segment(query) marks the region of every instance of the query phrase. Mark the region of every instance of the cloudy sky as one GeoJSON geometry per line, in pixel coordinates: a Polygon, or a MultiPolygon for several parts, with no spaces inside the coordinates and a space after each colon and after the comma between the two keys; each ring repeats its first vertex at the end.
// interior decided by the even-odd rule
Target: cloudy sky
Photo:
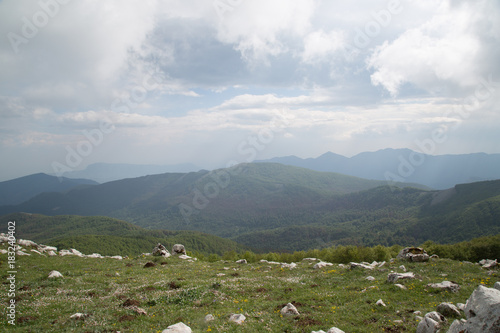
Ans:
{"type": "Polygon", "coordinates": [[[500,153],[500,5],[497,1],[423,0],[416,1],[238,0],[172,0],[158,1],[106,0],[42,0],[36,1],[0,0],[0,181],[36,172],[59,173],[81,169],[95,162],[150,164],[191,163],[206,168],[279,156],[315,157],[329,151],[347,156],[385,148],[407,148],[431,154],[449,154],[477,152],[500,153]]]}

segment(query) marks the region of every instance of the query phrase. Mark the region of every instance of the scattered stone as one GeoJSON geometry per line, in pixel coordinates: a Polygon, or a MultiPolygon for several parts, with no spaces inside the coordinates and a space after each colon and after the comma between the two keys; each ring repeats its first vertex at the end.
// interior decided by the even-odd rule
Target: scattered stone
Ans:
{"type": "Polygon", "coordinates": [[[446,317],[460,317],[461,315],[459,310],[456,306],[451,303],[446,302],[442,302],[444,303],[439,304],[436,309],[439,313],[446,317]]]}
{"type": "Polygon", "coordinates": [[[268,263],[268,261],[264,259],[260,260],[260,263],[268,263]]]}
{"type": "Polygon", "coordinates": [[[184,245],[180,244],[175,244],[172,249],[172,255],[186,255],[186,251],[184,245]]]}
{"type": "Polygon", "coordinates": [[[209,314],[205,316],[204,321],[207,322],[214,321],[215,319],[213,315],[211,314],[209,314]]]}
{"type": "Polygon", "coordinates": [[[297,264],[295,263],[289,263],[291,264],[285,263],[281,263],[281,268],[287,268],[292,269],[296,268],[297,264]]]}
{"type": "Polygon", "coordinates": [[[60,278],[64,276],[59,272],[54,270],[50,272],[48,276],[48,278],[60,278]]]}
{"type": "Polygon", "coordinates": [[[223,273],[217,273],[217,275],[215,276],[221,277],[227,275],[223,273]]]}
{"type": "Polygon", "coordinates": [[[178,258],[181,259],[185,260],[190,259],[192,259],[192,257],[185,255],[179,255],[178,258]]]}
{"type": "Polygon", "coordinates": [[[459,310],[464,312],[465,310],[465,304],[461,303],[457,303],[456,306],[459,310]]]}
{"type": "Polygon", "coordinates": [[[351,261],[350,266],[351,269],[356,268],[362,268],[370,270],[373,270],[374,267],[368,264],[362,263],[358,263],[352,262],[351,261]]]}
{"type": "Polygon", "coordinates": [[[285,316],[293,316],[300,315],[298,311],[294,305],[290,303],[289,302],[286,306],[281,309],[281,314],[285,316]]]}
{"type": "Polygon", "coordinates": [[[314,258],[305,258],[301,260],[304,261],[310,261],[315,262],[313,261],[317,261],[320,259],[314,258]]]}
{"type": "Polygon", "coordinates": [[[37,254],[45,256],[45,255],[38,251],[34,249],[31,249],[31,252],[33,252],[37,254]]]}
{"type": "Polygon", "coordinates": [[[372,276],[369,276],[365,278],[365,279],[369,281],[373,281],[376,279],[372,276]]]}
{"type": "Polygon", "coordinates": [[[0,254],[4,254],[8,253],[8,251],[3,249],[0,249],[0,254]]]}
{"type": "Polygon", "coordinates": [[[81,313],[76,313],[72,315],[71,314],[70,319],[80,320],[82,320],[89,315],[81,313]]]}
{"type": "Polygon", "coordinates": [[[345,333],[345,332],[335,327],[330,328],[327,332],[322,331],[324,330],[317,331],[313,331],[310,333],[345,333]]]}
{"type": "Polygon", "coordinates": [[[38,245],[34,242],[30,240],[18,239],[17,242],[20,245],[24,247],[37,247],[38,245]]]}
{"type": "Polygon", "coordinates": [[[423,315],[422,314],[421,311],[414,311],[413,314],[419,316],[423,315]]]}
{"type": "Polygon", "coordinates": [[[167,258],[171,256],[170,252],[160,243],[158,243],[153,250],[152,253],[153,256],[161,256],[167,258]]]}
{"type": "Polygon", "coordinates": [[[496,267],[498,264],[497,259],[493,260],[489,259],[484,259],[479,262],[479,263],[482,267],[486,269],[490,269],[496,267]]]}
{"type": "Polygon", "coordinates": [[[411,279],[415,278],[415,277],[414,273],[410,272],[406,272],[408,273],[390,273],[389,272],[387,281],[390,283],[394,283],[399,280],[402,279],[411,279]]]}
{"type": "Polygon", "coordinates": [[[383,299],[379,299],[376,303],[376,305],[386,307],[386,304],[381,300],[383,299]]]}
{"type": "Polygon", "coordinates": [[[123,257],[121,256],[116,255],[118,256],[110,256],[109,258],[113,259],[122,260],[123,260],[123,257]]]}
{"type": "Polygon", "coordinates": [[[97,253],[94,253],[90,255],[85,256],[88,258],[103,258],[103,257],[102,255],[97,253]]]}
{"type": "Polygon", "coordinates": [[[495,282],[494,286],[492,287],[500,291],[500,282],[495,282]]]}
{"type": "Polygon", "coordinates": [[[245,259],[239,259],[241,260],[237,260],[236,263],[241,264],[247,264],[247,260],[245,259]]]}
{"type": "Polygon", "coordinates": [[[404,272],[406,272],[406,267],[404,265],[400,265],[399,268],[400,269],[404,272]]]}
{"type": "Polygon", "coordinates": [[[245,321],[246,317],[242,314],[232,314],[229,319],[229,321],[233,322],[240,325],[245,321]]]}
{"type": "Polygon", "coordinates": [[[434,333],[438,332],[440,328],[442,323],[446,322],[446,319],[441,315],[437,312],[433,311],[435,312],[430,312],[426,314],[422,320],[418,324],[416,332],[419,333],[434,333]]]}
{"type": "Polygon", "coordinates": [[[381,262],[379,265],[378,263],[378,268],[382,268],[384,265],[385,267],[386,261],[381,262]]]}
{"type": "Polygon", "coordinates": [[[50,251],[58,252],[57,251],[57,247],[44,245],[40,244],[38,246],[38,250],[43,253],[50,251]]]}
{"type": "Polygon", "coordinates": [[[429,260],[429,256],[423,248],[415,247],[409,247],[401,250],[397,256],[397,259],[410,261],[413,262],[422,262],[427,261],[429,260]]]}
{"type": "Polygon", "coordinates": [[[328,266],[332,266],[333,264],[326,262],[321,261],[317,263],[313,266],[313,269],[320,269],[328,266]]]}
{"type": "Polygon", "coordinates": [[[406,290],[407,289],[406,286],[405,286],[401,284],[394,284],[395,286],[403,290],[406,290]]]}
{"type": "Polygon", "coordinates": [[[342,268],[346,268],[347,267],[343,264],[339,264],[338,267],[344,269],[342,268]]]}
{"type": "Polygon", "coordinates": [[[57,256],[57,253],[54,251],[51,250],[47,252],[47,255],[52,256],[57,256]]]}
{"type": "Polygon", "coordinates": [[[141,315],[147,315],[147,312],[143,309],[136,306],[129,306],[131,307],[126,307],[129,309],[136,313],[136,314],[141,315]]]}
{"type": "Polygon", "coordinates": [[[16,251],[16,254],[19,256],[29,256],[32,254],[29,254],[20,250],[16,251]]]}
{"type": "Polygon", "coordinates": [[[467,332],[465,324],[466,324],[466,320],[462,319],[460,320],[454,320],[452,324],[450,326],[447,332],[448,333],[462,333],[467,332]]]}
{"type": "Polygon", "coordinates": [[[439,259],[439,256],[435,254],[434,254],[430,256],[430,259],[439,259]]]}
{"type": "Polygon", "coordinates": [[[444,281],[440,283],[432,283],[427,285],[428,287],[436,289],[445,290],[453,292],[459,292],[457,291],[461,288],[460,287],[457,283],[450,281],[444,281]]]}
{"type": "Polygon", "coordinates": [[[165,330],[162,331],[162,333],[192,333],[192,331],[190,327],[181,322],[178,323],[173,325],[168,326],[165,330]]]}
{"type": "Polygon", "coordinates": [[[480,285],[471,295],[466,304],[465,313],[467,321],[464,325],[466,329],[466,332],[480,332],[487,333],[500,332],[500,291],[494,288],[488,288],[480,285]]]}

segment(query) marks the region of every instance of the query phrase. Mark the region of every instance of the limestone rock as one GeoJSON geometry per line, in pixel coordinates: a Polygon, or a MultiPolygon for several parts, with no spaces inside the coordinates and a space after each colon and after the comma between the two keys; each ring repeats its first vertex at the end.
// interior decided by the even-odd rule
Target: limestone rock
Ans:
{"type": "Polygon", "coordinates": [[[97,253],[92,253],[92,254],[85,256],[88,258],[103,258],[103,256],[101,254],[97,253]]]}
{"type": "Polygon", "coordinates": [[[116,255],[118,256],[110,256],[109,258],[113,259],[122,260],[123,258],[124,257],[120,256],[116,255]]]}
{"type": "Polygon", "coordinates": [[[500,332],[500,291],[493,288],[488,288],[480,285],[472,294],[467,301],[465,309],[465,313],[467,320],[466,324],[467,332],[480,332],[487,333],[500,332]]]}
{"type": "Polygon", "coordinates": [[[24,247],[37,247],[38,245],[34,242],[30,240],[18,239],[17,242],[20,245],[24,247]]]}
{"type": "MultiPolygon", "coordinates": [[[[340,333],[345,333],[345,332],[335,327],[333,327],[329,329],[326,333],[340,333]]],[[[313,331],[310,333],[325,333],[323,330],[319,330],[321,331],[313,331]]]]}
{"type": "Polygon", "coordinates": [[[400,269],[404,272],[406,272],[406,267],[404,265],[400,265],[399,268],[400,269]]]}
{"type": "Polygon", "coordinates": [[[463,319],[459,320],[454,320],[452,324],[450,326],[447,332],[448,333],[462,333],[466,332],[466,325],[465,327],[466,321],[463,319]]]}
{"type": "Polygon", "coordinates": [[[310,261],[315,262],[313,261],[317,261],[320,259],[314,258],[305,258],[301,260],[304,261],[310,261]]]}
{"type": "Polygon", "coordinates": [[[376,279],[372,276],[369,276],[365,278],[365,279],[369,281],[373,281],[376,279]]]}
{"type": "Polygon", "coordinates": [[[47,252],[47,255],[50,256],[57,256],[57,253],[54,251],[51,250],[47,252]]]}
{"type": "Polygon", "coordinates": [[[192,333],[192,331],[190,327],[181,322],[178,323],[173,325],[168,326],[165,330],[162,331],[162,333],[192,333]]]}
{"type": "Polygon", "coordinates": [[[17,252],[16,250],[16,255],[21,256],[30,256],[31,254],[24,252],[20,250],[18,250],[17,252]]]}
{"type": "Polygon", "coordinates": [[[442,302],[444,303],[439,304],[436,309],[439,313],[446,317],[460,317],[461,315],[460,311],[459,310],[456,306],[451,303],[446,302],[442,302]]]}
{"type": "Polygon", "coordinates": [[[229,319],[229,321],[234,322],[237,324],[241,325],[245,320],[247,318],[242,314],[232,314],[229,319]]]}
{"type": "Polygon", "coordinates": [[[415,277],[414,273],[410,272],[406,272],[408,273],[389,273],[388,276],[387,281],[390,283],[394,283],[399,280],[402,279],[411,279],[415,278],[415,277]]]}
{"type": "Polygon", "coordinates": [[[498,290],[500,290],[500,282],[495,282],[494,286],[492,287],[498,290]]]}
{"type": "Polygon", "coordinates": [[[281,268],[287,268],[292,269],[296,268],[297,264],[295,263],[289,263],[291,264],[285,263],[281,263],[281,268]]]}
{"type": "Polygon", "coordinates": [[[432,319],[428,317],[424,317],[419,323],[417,327],[416,333],[435,333],[439,331],[440,325],[439,323],[432,319]]]}
{"type": "Polygon", "coordinates": [[[184,245],[180,244],[175,244],[172,249],[172,255],[186,255],[186,251],[184,245]]]}
{"type": "Polygon", "coordinates": [[[281,314],[285,316],[293,316],[300,315],[298,311],[294,305],[290,303],[289,302],[286,306],[281,309],[281,314]]]}
{"type": "Polygon", "coordinates": [[[401,284],[394,284],[394,285],[403,290],[406,290],[407,289],[406,286],[405,286],[401,284]]]}
{"type": "Polygon", "coordinates": [[[247,264],[247,260],[245,259],[239,259],[241,260],[237,260],[236,263],[241,264],[247,264]]]}
{"type": "Polygon", "coordinates": [[[397,259],[410,261],[415,262],[422,262],[427,261],[429,260],[429,256],[423,248],[415,247],[409,247],[402,249],[397,256],[397,259]]]}
{"type": "Polygon", "coordinates": [[[147,312],[143,309],[135,305],[131,305],[133,306],[126,307],[129,309],[136,313],[136,314],[141,315],[147,315],[147,312]]]}
{"type": "Polygon", "coordinates": [[[493,260],[489,259],[484,259],[479,262],[479,263],[482,267],[486,269],[490,269],[496,267],[498,264],[497,259],[493,260]]]}
{"type": "Polygon", "coordinates": [[[205,316],[204,320],[205,322],[209,322],[215,320],[214,316],[211,314],[209,314],[205,316]]]}
{"type": "Polygon", "coordinates": [[[356,268],[362,268],[370,270],[373,270],[374,267],[368,264],[360,263],[351,262],[350,265],[350,267],[351,269],[356,268]]]}
{"type": "Polygon", "coordinates": [[[313,267],[313,269],[320,269],[328,266],[332,266],[333,264],[326,262],[321,261],[321,262],[316,263],[313,267]]]}
{"type": "Polygon", "coordinates": [[[440,283],[432,283],[427,285],[428,287],[436,289],[447,290],[453,292],[459,292],[457,291],[461,288],[460,287],[457,283],[450,281],[443,281],[440,283]]]}
{"type": "Polygon", "coordinates": [[[382,301],[384,300],[380,299],[376,302],[376,305],[384,307],[386,307],[386,304],[382,301]]]}
{"type": "Polygon", "coordinates": [[[54,270],[50,272],[48,276],[48,278],[59,278],[64,276],[59,272],[54,270]]]}
{"type": "Polygon", "coordinates": [[[72,315],[71,314],[70,319],[81,320],[88,316],[87,314],[80,313],[76,313],[72,315]]]}
{"type": "Polygon", "coordinates": [[[167,258],[171,256],[170,252],[160,243],[158,243],[153,250],[152,253],[153,256],[161,256],[167,258]]]}

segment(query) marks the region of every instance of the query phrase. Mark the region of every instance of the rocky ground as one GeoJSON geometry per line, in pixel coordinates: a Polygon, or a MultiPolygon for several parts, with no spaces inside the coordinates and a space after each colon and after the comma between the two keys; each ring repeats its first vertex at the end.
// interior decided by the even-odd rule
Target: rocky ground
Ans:
{"type": "MultiPolygon", "coordinates": [[[[133,258],[89,256],[70,250],[44,249],[36,244],[24,243],[16,254],[15,295],[7,295],[12,282],[9,278],[8,253],[0,254],[0,267],[3,283],[6,287],[2,292],[2,329],[8,328],[22,332],[175,332],[340,332],[435,332],[439,327],[442,332],[459,332],[469,325],[483,325],[482,332],[488,332],[485,322],[500,318],[498,282],[499,277],[498,267],[483,268],[480,264],[433,258],[426,262],[410,262],[399,260],[381,263],[328,264],[311,258],[294,264],[263,261],[254,263],[220,261],[212,263],[200,261],[183,254],[169,256],[154,256],[147,254],[133,258]],[[7,316],[11,299],[15,302],[15,325],[9,325],[7,316]],[[175,331],[175,326],[185,329],[175,331]]],[[[1,247],[7,251],[7,243],[1,247]]]]}

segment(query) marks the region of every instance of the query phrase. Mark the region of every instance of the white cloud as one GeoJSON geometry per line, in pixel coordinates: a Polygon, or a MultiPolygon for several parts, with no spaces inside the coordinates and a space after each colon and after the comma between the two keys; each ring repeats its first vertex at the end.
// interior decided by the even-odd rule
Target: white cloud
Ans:
{"type": "MultiPolygon", "coordinates": [[[[372,84],[381,85],[393,95],[397,95],[402,85],[406,83],[411,83],[417,87],[431,92],[442,91],[445,86],[449,89],[460,88],[471,88],[478,84],[480,77],[486,72],[481,59],[490,48],[484,41],[484,26],[490,27],[499,25],[493,21],[488,22],[484,20],[498,19],[484,14],[492,8],[483,1],[463,2],[454,6],[441,6],[430,20],[420,26],[406,31],[395,40],[391,42],[387,41],[375,49],[368,61],[368,67],[376,70],[371,76],[372,84]]],[[[493,70],[490,62],[487,71],[493,70]]]]}

